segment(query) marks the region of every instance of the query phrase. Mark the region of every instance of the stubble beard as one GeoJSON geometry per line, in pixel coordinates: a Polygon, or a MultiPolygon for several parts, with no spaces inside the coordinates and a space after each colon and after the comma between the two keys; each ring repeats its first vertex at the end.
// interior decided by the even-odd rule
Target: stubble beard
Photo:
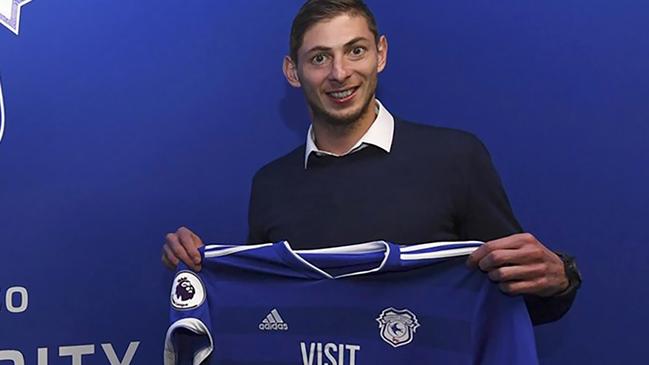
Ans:
{"type": "Polygon", "coordinates": [[[319,121],[333,129],[341,131],[352,129],[359,123],[362,118],[373,110],[371,104],[375,94],[376,88],[376,83],[367,96],[363,103],[362,107],[357,111],[348,115],[344,116],[335,115],[329,112],[316,103],[311,101],[307,96],[307,101],[313,114],[313,119],[319,121]]]}

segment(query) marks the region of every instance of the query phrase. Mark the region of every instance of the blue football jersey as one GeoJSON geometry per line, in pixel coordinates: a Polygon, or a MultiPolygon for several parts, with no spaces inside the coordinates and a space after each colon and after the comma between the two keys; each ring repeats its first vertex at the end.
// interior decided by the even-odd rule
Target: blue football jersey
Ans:
{"type": "Polygon", "coordinates": [[[505,295],[482,272],[465,267],[466,256],[483,243],[475,241],[461,242],[441,242],[404,246],[381,241],[361,244],[313,250],[293,250],[287,242],[252,245],[208,245],[201,249],[203,268],[199,274],[181,267],[174,278],[171,295],[171,324],[167,332],[164,357],[166,365],[182,363],[226,365],[280,365],[459,364],[538,364],[531,322],[522,298],[505,295]]]}

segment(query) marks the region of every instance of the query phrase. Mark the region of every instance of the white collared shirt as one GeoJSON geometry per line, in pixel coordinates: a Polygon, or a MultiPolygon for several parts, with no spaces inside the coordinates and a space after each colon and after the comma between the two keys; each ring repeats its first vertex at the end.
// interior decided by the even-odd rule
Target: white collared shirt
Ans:
{"type": "Polygon", "coordinates": [[[377,116],[373,123],[363,136],[358,140],[356,144],[343,154],[337,154],[322,150],[317,147],[312,130],[313,126],[310,126],[307,134],[306,143],[304,163],[305,170],[307,167],[308,159],[312,152],[318,155],[326,155],[340,157],[356,152],[364,148],[368,145],[373,145],[380,148],[389,153],[391,148],[394,130],[394,119],[387,109],[382,105],[378,99],[375,99],[377,104],[378,110],[377,116]]]}

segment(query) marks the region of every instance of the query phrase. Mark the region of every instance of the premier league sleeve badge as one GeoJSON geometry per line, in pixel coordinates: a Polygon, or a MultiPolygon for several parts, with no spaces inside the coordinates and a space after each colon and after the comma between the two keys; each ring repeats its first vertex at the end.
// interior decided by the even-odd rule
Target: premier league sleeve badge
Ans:
{"type": "Polygon", "coordinates": [[[190,271],[179,271],[174,280],[170,297],[172,308],[179,310],[186,310],[193,309],[200,306],[204,302],[206,295],[204,285],[198,276],[194,273],[190,271]]]}

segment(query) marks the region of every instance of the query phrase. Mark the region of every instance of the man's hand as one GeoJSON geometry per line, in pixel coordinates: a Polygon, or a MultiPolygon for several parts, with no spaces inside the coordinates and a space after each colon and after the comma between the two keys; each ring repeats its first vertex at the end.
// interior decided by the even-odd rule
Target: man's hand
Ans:
{"type": "Polygon", "coordinates": [[[474,268],[478,268],[487,273],[491,280],[498,283],[501,290],[509,294],[530,294],[545,297],[552,296],[566,289],[569,284],[562,261],[558,256],[548,249],[529,233],[522,233],[487,242],[471,254],[467,261],[467,265],[474,268]]]}
{"type": "Polygon", "coordinates": [[[198,248],[203,245],[201,239],[190,230],[184,227],[180,227],[175,233],[168,233],[165,237],[165,244],[163,245],[162,256],[162,261],[165,266],[174,271],[180,260],[197,272],[201,270],[201,257],[198,248]]]}

